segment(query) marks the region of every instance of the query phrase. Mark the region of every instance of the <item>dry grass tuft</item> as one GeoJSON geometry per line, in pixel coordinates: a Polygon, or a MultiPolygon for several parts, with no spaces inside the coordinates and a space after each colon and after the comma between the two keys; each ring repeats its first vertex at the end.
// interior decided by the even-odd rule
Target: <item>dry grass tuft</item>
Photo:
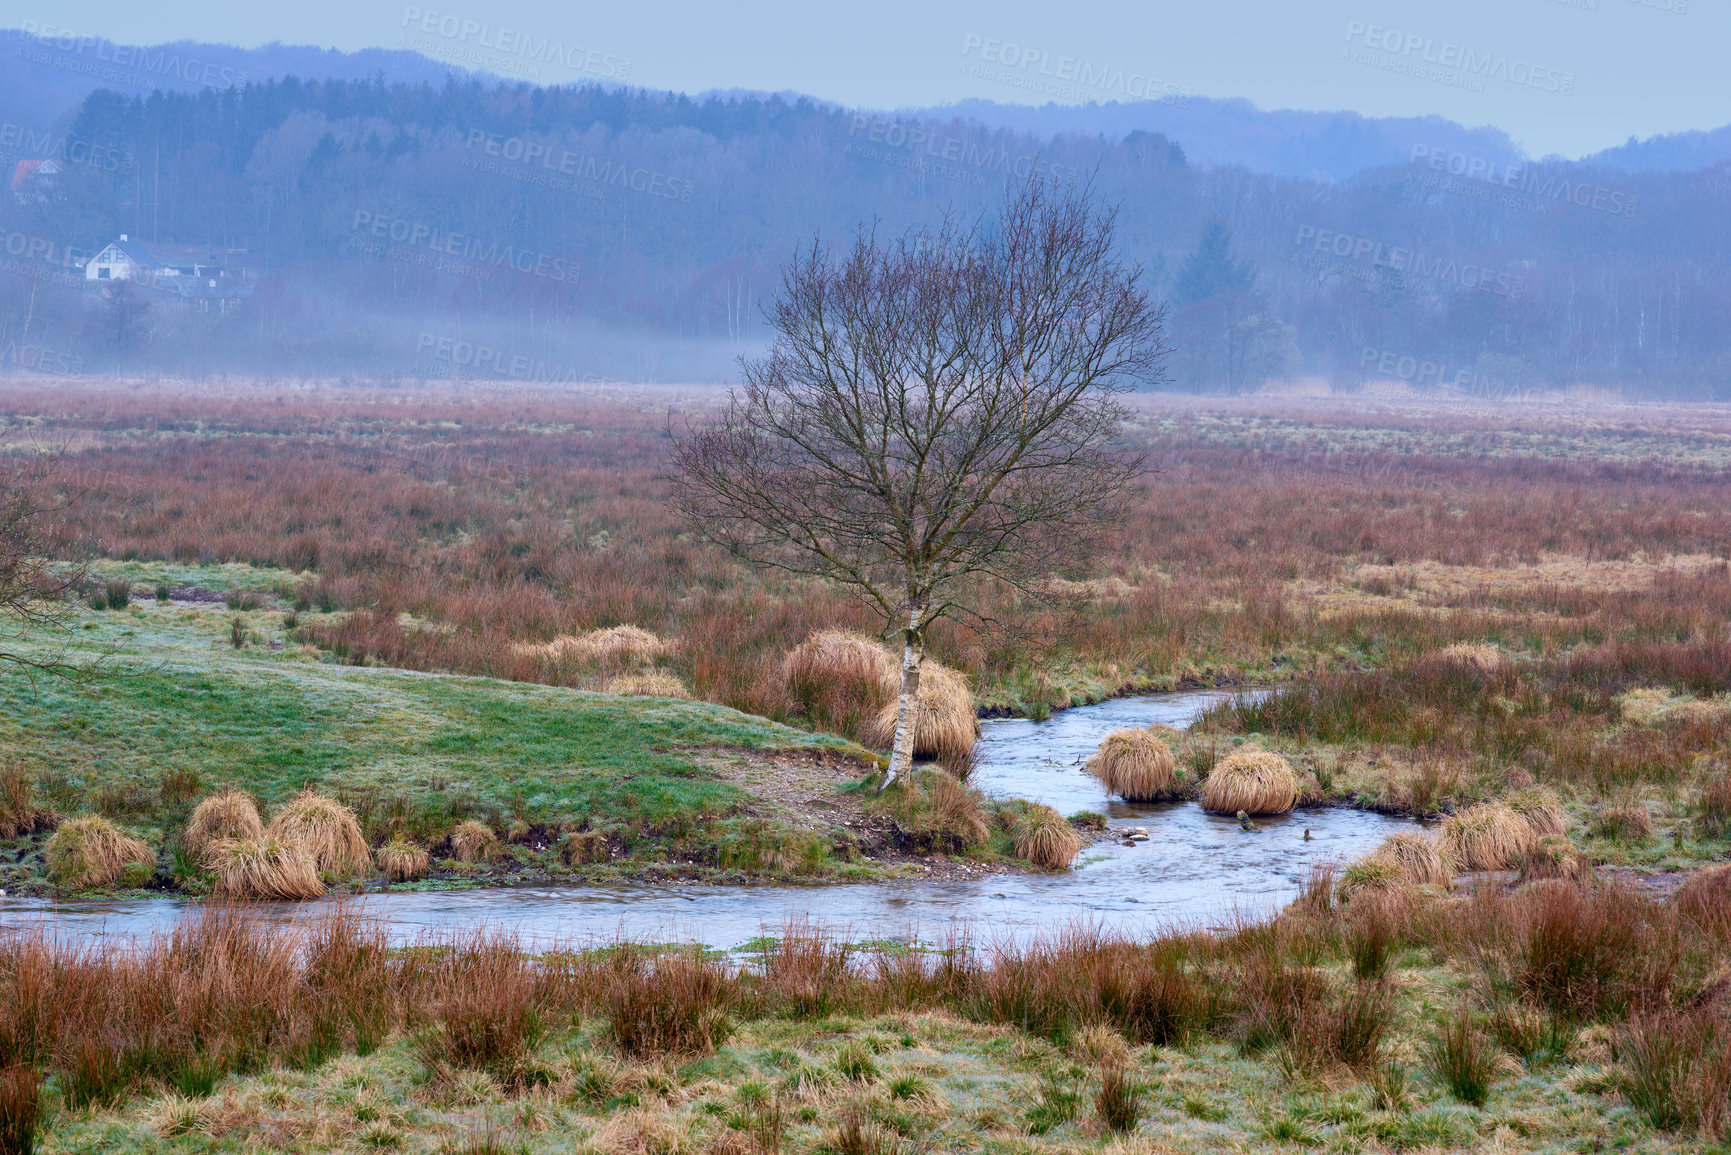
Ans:
{"type": "Polygon", "coordinates": [[[847,631],[830,629],[817,631],[787,653],[781,662],[781,679],[791,706],[813,723],[855,737],[896,694],[900,666],[878,639],[847,631]]]}
{"type": "Polygon", "coordinates": [[[1376,853],[1348,864],[1342,871],[1337,886],[1337,897],[1342,902],[1348,902],[1361,893],[1383,893],[1400,889],[1409,883],[1401,863],[1392,858],[1376,853]]]}
{"type": "Polygon", "coordinates": [[[621,625],[609,628],[593,630],[579,635],[560,635],[545,643],[523,643],[512,646],[513,654],[520,657],[534,657],[560,664],[573,665],[646,666],[674,651],[675,644],[635,625],[621,625]]]}
{"type": "Polygon", "coordinates": [[[990,826],[980,808],[977,795],[948,774],[935,771],[929,777],[928,800],[935,823],[940,832],[963,849],[978,845],[986,841],[990,834],[990,826]]]}
{"type": "MultiPolygon", "coordinates": [[[[1731,947],[1731,863],[1704,868],[1693,873],[1678,890],[1673,899],[1679,912],[1703,931],[1726,946],[1731,947]]],[[[1731,990],[1731,975],[1727,975],[1727,987],[1731,990]]]]}
{"type": "Polygon", "coordinates": [[[222,897],[286,900],[302,900],[323,896],[324,888],[312,856],[298,845],[267,837],[246,839],[220,838],[207,842],[200,859],[205,868],[216,875],[215,892],[222,897]]]}
{"type": "Polygon", "coordinates": [[[576,831],[565,834],[559,845],[560,856],[566,864],[573,866],[606,863],[612,859],[612,847],[606,835],[597,831],[576,831]]]}
{"type": "Polygon", "coordinates": [[[1218,762],[1203,784],[1203,808],[1214,813],[1235,814],[1241,811],[1253,815],[1283,814],[1293,809],[1298,797],[1297,776],[1284,758],[1275,753],[1252,746],[1242,746],[1218,762]]]}
{"type": "Polygon", "coordinates": [[[1398,866],[1405,881],[1413,885],[1435,885],[1447,887],[1452,883],[1454,864],[1448,852],[1436,838],[1427,833],[1415,830],[1401,832],[1391,836],[1380,845],[1374,856],[1398,866]]]}
{"type": "Polygon", "coordinates": [[[603,684],[603,692],[610,694],[644,696],[685,699],[690,697],[690,692],[684,683],[675,675],[659,671],[643,671],[612,677],[603,684]]]}
{"type": "Polygon", "coordinates": [[[1495,678],[1506,672],[1510,664],[1508,657],[1494,647],[1486,644],[1466,643],[1456,643],[1437,651],[1431,658],[1438,663],[1458,669],[1483,679],[1495,678]]]}
{"type": "Polygon", "coordinates": [[[471,863],[488,859],[498,852],[499,842],[493,830],[484,824],[473,820],[466,820],[458,825],[450,836],[452,857],[462,862],[471,863]]]}
{"type": "Polygon", "coordinates": [[[22,764],[9,763],[0,768],[0,839],[10,839],[51,827],[53,819],[52,813],[35,805],[33,800],[31,776],[22,764]]]}
{"type": "Polygon", "coordinates": [[[1596,833],[1612,840],[1639,843],[1650,840],[1655,830],[1647,805],[1637,797],[1626,796],[1605,807],[1595,816],[1592,824],[1596,833]]]}
{"type": "Polygon", "coordinates": [[[1017,856],[1045,869],[1066,869],[1083,847],[1082,839],[1069,822],[1050,806],[1031,803],[1016,821],[1013,833],[1014,847],[1017,856]]]}
{"type": "Polygon", "coordinates": [[[1517,814],[1525,821],[1535,838],[1558,837],[1566,835],[1567,819],[1562,806],[1552,794],[1540,789],[1531,789],[1514,793],[1504,797],[1502,803],[1517,814]]]}
{"type": "Polygon", "coordinates": [[[234,788],[226,788],[200,802],[193,811],[185,830],[184,843],[187,850],[195,859],[201,858],[209,844],[219,840],[257,840],[263,836],[263,824],[254,801],[249,795],[234,788]]]}
{"type": "Polygon", "coordinates": [[[1440,844],[1460,868],[1469,871],[1490,871],[1507,869],[1515,865],[1529,851],[1536,841],[1527,822],[1512,810],[1499,804],[1479,804],[1446,818],[1439,832],[1440,844]]]}
{"type": "Polygon", "coordinates": [[[351,810],[337,801],[308,790],[296,796],[274,816],[265,832],[270,838],[300,846],[312,857],[317,869],[341,876],[368,873],[372,867],[372,856],[357,819],[351,810]]]}
{"type": "Polygon", "coordinates": [[[1554,879],[1563,879],[1575,882],[1584,882],[1593,876],[1593,860],[1580,852],[1565,838],[1558,836],[1547,836],[1537,840],[1520,861],[1520,880],[1524,882],[1554,879]]]}
{"type": "Polygon", "coordinates": [[[50,876],[59,884],[81,889],[109,886],[119,880],[127,867],[136,864],[154,869],[157,857],[145,842],[122,832],[107,819],[97,815],[86,815],[62,822],[44,850],[50,876]]]}
{"type": "Polygon", "coordinates": [[[1175,781],[1175,763],[1171,749],[1166,740],[1152,729],[1122,728],[1108,733],[1086,765],[1087,770],[1103,784],[1107,792],[1131,802],[1153,802],[1168,795],[1175,781]]]}
{"type": "Polygon", "coordinates": [[[399,837],[378,848],[374,855],[374,861],[379,870],[394,881],[403,882],[419,878],[426,874],[430,864],[430,856],[424,848],[399,837]]]}
{"type": "MultiPolygon", "coordinates": [[[[980,732],[971,692],[963,674],[928,658],[921,666],[919,690],[914,719],[914,753],[916,757],[936,759],[947,766],[963,767],[970,764],[973,748],[980,732]]],[[[893,745],[898,712],[900,671],[897,667],[887,688],[889,699],[869,725],[864,742],[886,749],[893,745]]]]}

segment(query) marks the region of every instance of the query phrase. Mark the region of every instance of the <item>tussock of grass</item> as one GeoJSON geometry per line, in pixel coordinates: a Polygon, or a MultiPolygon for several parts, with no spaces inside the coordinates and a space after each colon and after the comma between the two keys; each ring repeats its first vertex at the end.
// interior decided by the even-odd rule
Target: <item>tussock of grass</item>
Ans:
{"type": "Polygon", "coordinates": [[[990,835],[990,827],[980,807],[977,795],[952,777],[942,772],[931,772],[928,778],[927,795],[932,814],[939,831],[963,849],[984,843],[990,835]]]}
{"type": "Polygon", "coordinates": [[[1507,671],[1510,665],[1508,657],[1491,645],[1477,643],[1456,643],[1441,649],[1431,656],[1431,660],[1441,666],[1452,667],[1481,679],[1490,679],[1501,675],[1507,671]]]}
{"type": "Polygon", "coordinates": [[[364,874],[372,869],[372,855],[353,811],[335,800],[308,790],[296,795],[272,819],[265,833],[273,839],[299,846],[310,855],[318,869],[340,876],[364,874]]]}
{"type": "Polygon", "coordinates": [[[1053,870],[1067,868],[1084,846],[1082,839],[1069,822],[1051,807],[1031,803],[1015,821],[1013,838],[1016,855],[1042,868],[1053,870]]]}
{"type": "Polygon", "coordinates": [[[1535,838],[1566,835],[1567,819],[1562,806],[1552,794],[1539,788],[1513,792],[1501,799],[1502,803],[1521,817],[1526,823],[1535,838]]]}
{"type": "Polygon", "coordinates": [[[1087,770],[1104,785],[1107,792],[1131,802],[1152,802],[1168,796],[1176,780],[1175,763],[1170,746],[1156,731],[1144,728],[1120,728],[1108,733],[1086,765],[1087,770]]]}
{"type": "Polygon", "coordinates": [[[1536,841],[1527,822],[1506,806],[1486,803],[1473,806],[1444,820],[1439,831],[1439,839],[1443,848],[1460,868],[1467,871],[1492,871],[1508,869],[1516,865],[1536,841]]]}
{"type": "Polygon", "coordinates": [[[1217,763],[1203,784],[1203,807],[1212,813],[1261,815],[1282,814],[1292,810],[1298,798],[1298,779],[1288,763],[1278,754],[1252,746],[1243,746],[1233,751],[1217,763]]]}
{"type": "Polygon", "coordinates": [[[1389,837],[1375,852],[1375,857],[1398,867],[1403,878],[1408,884],[1447,886],[1451,885],[1454,872],[1454,864],[1448,852],[1438,840],[1428,833],[1414,830],[1400,832],[1389,837]]]}
{"type": "Polygon", "coordinates": [[[814,723],[854,737],[895,696],[900,666],[878,639],[847,631],[831,629],[817,631],[787,653],[781,662],[781,679],[791,706],[814,723]]]}
{"type": "Polygon", "coordinates": [[[220,838],[209,841],[202,850],[202,865],[216,876],[214,891],[221,897],[284,900],[303,900],[322,896],[324,888],[312,856],[298,845],[270,837],[244,839],[220,838]]]}
{"type": "Polygon", "coordinates": [[[676,647],[671,641],[663,640],[650,631],[633,625],[621,625],[609,628],[593,630],[579,635],[561,635],[545,643],[524,643],[513,646],[513,654],[524,657],[535,657],[562,664],[625,666],[647,665],[672,652],[676,647]]]}
{"type": "Polygon", "coordinates": [[[1365,892],[1386,892],[1407,885],[1408,881],[1402,864],[1391,857],[1374,854],[1350,863],[1342,870],[1337,887],[1338,897],[1344,903],[1365,892]]]}
{"type": "MultiPolygon", "coordinates": [[[[980,733],[971,693],[964,675],[931,659],[921,664],[919,689],[914,712],[914,753],[916,757],[935,759],[947,766],[963,769],[971,765],[973,747],[980,733]]],[[[893,677],[890,699],[871,722],[864,739],[870,745],[888,749],[893,743],[897,721],[900,671],[898,666],[893,677]]]]}
{"type": "Polygon", "coordinates": [[[50,875],[57,883],[79,889],[88,889],[109,886],[120,880],[129,866],[155,868],[156,856],[146,842],[122,832],[107,819],[96,815],[85,815],[62,822],[47,845],[45,855],[50,875]]]}
{"type": "Polygon", "coordinates": [[[430,856],[424,848],[401,838],[395,838],[377,849],[374,854],[374,862],[378,869],[393,881],[402,882],[419,878],[426,874],[430,863],[430,856]]]}
{"type": "Polygon", "coordinates": [[[34,805],[31,776],[22,764],[8,763],[0,769],[0,839],[10,839],[49,827],[53,821],[52,812],[34,805]]]}
{"type": "Polygon", "coordinates": [[[675,675],[660,671],[641,671],[617,676],[608,679],[603,685],[603,692],[611,694],[674,698],[690,698],[690,693],[683,681],[675,675]]]}
{"type": "Polygon", "coordinates": [[[496,854],[499,848],[497,836],[491,828],[477,821],[465,820],[454,829],[450,837],[452,857],[462,862],[471,863],[487,860],[496,854]]]}
{"type": "Polygon", "coordinates": [[[256,840],[262,837],[264,828],[257,806],[251,796],[234,788],[226,788],[200,802],[194,809],[185,829],[184,846],[196,858],[201,857],[208,846],[218,840],[256,840]]]}

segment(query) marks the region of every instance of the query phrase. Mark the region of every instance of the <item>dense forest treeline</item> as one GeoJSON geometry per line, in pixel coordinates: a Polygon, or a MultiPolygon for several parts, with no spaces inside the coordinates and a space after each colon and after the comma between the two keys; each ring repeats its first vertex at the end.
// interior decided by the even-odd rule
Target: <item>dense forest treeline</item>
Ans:
{"type": "Polygon", "coordinates": [[[796,245],[869,225],[896,231],[953,210],[971,218],[997,201],[1005,181],[1028,176],[1093,184],[1119,211],[1120,244],[1170,306],[1176,385],[1239,392],[1271,378],[1319,376],[1346,390],[1376,378],[1491,395],[1590,384],[1644,396],[1731,396],[1731,164],[1673,173],[1467,155],[1455,144],[1414,139],[1409,160],[1332,183],[1190,164],[1181,142],[1153,133],[1040,137],[960,120],[900,119],[772,96],[689,97],[598,85],[554,87],[454,79],[442,85],[285,78],[218,90],[90,93],[46,147],[61,171],[24,179],[0,210],[0,368],[426,376],[727,378],[731,356],[762,338],[758,311],[796,245]],[[77,264],[123,233],[152,251],[226,267],[238,298],[217,309],[131,284],[91,289],[77,264]]]}

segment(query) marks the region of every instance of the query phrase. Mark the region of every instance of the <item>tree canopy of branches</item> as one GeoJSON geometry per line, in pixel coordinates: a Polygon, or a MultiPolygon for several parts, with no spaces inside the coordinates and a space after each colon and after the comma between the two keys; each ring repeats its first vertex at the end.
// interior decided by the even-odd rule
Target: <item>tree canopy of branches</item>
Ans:
{"type": "Polygon", "coordinates": [[[0,664],[53,673],[72,673],[76,667],[59,658],[30,657],[7,643],[16,641],[22,627],[60,624],[68,607],[67,597],[82,575],[52,568],[46,555],[49,521],[59,507],[51,495],[52,461],[28,460],[12,464],[0,458],[0,664]]]}
{"type": "Polygon", "coordinates": [[[1139,286],[1140,271],[1113,256],[1114,213],[1096,207],[1091,190],[1030,181],[1009,193],[996,221],[909,233],[885,243],[864,227],[845,253],[815,241],[784,272],[783,289],[767,316],[776,338],[763,357],[742,360],[744,381],[715,423],[679,439],[676,450],[681,508],[699,533],[748,562],[838,581],[858,592],[903,639],[901,693],[887,786],[911,766],[920,671],[929,625],[944,615],[999,621],[977,594],[995,579],[1030,599],[1051,598],[1054,578],[1081,568],[1144,462],[1123,446],[1121,393],[1162,380],[1164,314],[1139,286]]]}

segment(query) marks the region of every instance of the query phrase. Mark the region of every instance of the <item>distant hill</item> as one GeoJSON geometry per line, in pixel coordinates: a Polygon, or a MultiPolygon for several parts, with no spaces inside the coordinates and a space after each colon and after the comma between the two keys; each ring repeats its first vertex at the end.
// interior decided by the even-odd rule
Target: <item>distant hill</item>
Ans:
{"type": "Polygon", "coordinates": [[[1191,96],[1147,101],[1078,106],[1050,104],[1040,107],[1000,104],[977,100],[919,112],[914,115],[974,119],[985,125],[1045,136],[1073,133],[1121,139],[1135,130],[1157,132],[1179,143],[1191,163],[1201,167],[1236,165],[1258,173],[1342,182],[1364,169],[1410,162],[1416,146],[1479,158],[1502,167],[1523,160],[1523,151],[1498,128],[1467,128],[1442,118],[1368,118],[1352,112],[1314,112],[1260,109],[1245,99],[1221,100],[1191,96]]]}
{"type": "Polygon", "coordinates": [[[1708,131],[1695,131],[1657,136],[1638,141],[1632,137],[1626,144],[1584,158],[1586,162],[1637,172],[1690,172],[1714,166],[1731,158],[1731,125],[1708,131]]]}

